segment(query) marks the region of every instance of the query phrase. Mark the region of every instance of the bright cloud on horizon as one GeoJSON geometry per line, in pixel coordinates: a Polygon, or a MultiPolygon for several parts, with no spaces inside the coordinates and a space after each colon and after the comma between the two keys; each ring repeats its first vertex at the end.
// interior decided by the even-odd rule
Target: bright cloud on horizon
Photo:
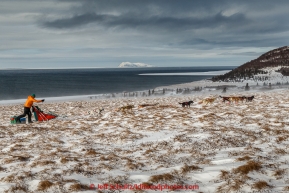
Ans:
{"type": "Polygon", "coordinates": [[[135,62],[137,63],[127,62],[124,62],[120,63],[118,67],[124,68],[127,67],[154,67],[154,66],[149,64],[141,63],[135,62]]]}
{"type": "Polygon", "coordinates": [[[113,0],[109,1],[93,0],[85,0],[81,1],[71,0],[62,1],[58,0],[45,1],[33,0],[2,0],[0,4],[0,23],[1,27],[0,36],[1,41],[0,50],[0,68],[27,68],[91,67],[116,67],[123,61],[137,61],[155,66],[198,66],[202,65],[237,66],[255,58],[267,51],[282,46],[289,45],[289,21],[283,19],[288,18],[289,1],[281,0],[277,3],[269,0],[259,1],[215,0],[197,1],[185,0],[181,2],[175,1],[160,0],[156,1],[152,0],[143,1],[139,0],[113,0]]]}

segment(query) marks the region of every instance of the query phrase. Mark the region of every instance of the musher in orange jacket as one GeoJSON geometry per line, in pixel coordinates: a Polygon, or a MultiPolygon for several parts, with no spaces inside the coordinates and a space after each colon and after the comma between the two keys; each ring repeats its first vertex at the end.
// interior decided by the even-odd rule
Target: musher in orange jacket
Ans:
{"type": "Polygon", "coordinates": [[[31,113],[30,109],[32,106],[34,101],[35,102],[44,102],[44,99],[40,100],[36,100],[35,98],[35,94],[32,94],[30,97],[29,95],[24,105],[24,112],[23,114],[18,116],[16,119],[17,122],[20,122],[20,118],[25,117],[27,114],[28,116],[28,123],[33,123],[31,119],[32,114],[31,113]]]}

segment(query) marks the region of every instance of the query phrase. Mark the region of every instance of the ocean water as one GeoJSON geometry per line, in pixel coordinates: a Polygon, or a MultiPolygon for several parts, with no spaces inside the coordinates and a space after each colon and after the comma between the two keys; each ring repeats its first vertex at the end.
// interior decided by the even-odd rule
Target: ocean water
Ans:
{"type": "Polygon", "coordinates": [[[212,77],[208,72],[213,71],[230,70],[236,67],[231,66],[215,67],[181,67],[147,68],[105,68],[83,69],[37,69],[15,70],[0,70],[0,100],[25,99],[29,94],[36,93],[36,98],[55,97],[66,96],[100,94],[116,93],[148,90],[157,87],[196,81],[204,79],[208,79],[212,77]],[[194,75],[189,75],[188,73],[192,73],[194,75]]]}

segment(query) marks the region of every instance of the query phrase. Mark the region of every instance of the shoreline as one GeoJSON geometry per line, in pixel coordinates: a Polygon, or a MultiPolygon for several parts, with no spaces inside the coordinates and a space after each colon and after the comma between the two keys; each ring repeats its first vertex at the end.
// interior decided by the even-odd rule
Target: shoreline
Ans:
{"type": "MultiPolygon", "coordinates": [[[[154,88],[147,90],[137,91],[130,92],[112,93],[93,94],[85,95],[73,95],[69,96],[49,97],[45,97],[46,101],[53,102],[69,101],[84,100],[98,99],[117,98],[123,98],[132,97],[128,95],[130,94],[135,93],[143,94],[144,93],[147,95],[145,96],[139,96],[138,94],[138,97],[148,97],[148,91],[150,90],[150,91],[154,90],[157,92],[159,92],[163,90],[163,88],[172,89],[174,90],[178,88],[177,86],[180,85],[193,85],[203,81],[207,81],[207,79],[203,79],[205,80],[191,82],[187,83],[173,85],[165,86],[161,86],[154,88]],[[115,97],[112,97],[112,95],[115,95],[115,97]]],[[[0,100],[0,105],[5,104],[11,104],[24,103],[26,99],[26,98],[22,99],[2,100],[0,100]]]]}
{"type": "MultiPolygon", "coordinates": [[[[259,92],[260,91],[266,91],[274,89],[284,89],[289,88],[289,85],[272,85],[271,89],[267,86],[261,86],[261,82],[259,86],[253,85],[251,81],[237,82],[214,82],[208,79],[202,80],[166,86],[161,86],[148,90],[130,92],[114,93],[99,94],[79,95],[66,96],[52,97],[48,97],[44,98],[46,103],[68,102],[79,101],[103,100],[110,99],[114,99],[145,98],[160,97],[175,96],[202,95],[217,94],[217,93],[221,94],[221,90],[225,87],[227,88],[227,92],[223,94],[230,94],[237,93],[245,91],[244,89],[247,83],[251,83],[250,84],[251,91],[259,92]],[[181,89],[181,93],[176,93],[177,89],[181,89]],[[190,92],[185,93],[187,89],[190,92]],[[149,91],[151,94],[149,96],[149,91]],[[165,94],[162,93],[165,92],[165,94]]],[[[26,98],[24,99],[0,100],[0,105],[8,105],[21,104],[25,102],[26,98]]]]}
{"type": "MultiPolygon", "coordinates": [[[[93,96],[91,97],[98,96],[103,96],[103,98],[109,95],[116,94],[119,98],[126,91],[128,82],[127,84],[113,85],[115,84],[108,84],[109,89],[98,89],[97,92],[93,92],[93,87],[90,89],[81,91],[73,90],[66,92],[68,95],[63,94],[62,90],[56,90],[55,94],[59,94],[64,96],[54,96],[50,93],[44,92],[40,88],[37,87],[35,93],[39,89],[39,92],[42,92],[41,97],[42,98],[47,98],[46,96],[55,100],[54,98],[61,99],[61,97],[68,98],[73,100],[78,97],[81,101],[84,97],[93,96]],[[90,93],[88,94],[79,94],[81,93],[90,93]]],[[[198,80],[208,77],[209,78],[215,75],[221,74],[225,71],[220,67],[215,67],[211,69],[201,68],[203,72],[195,72],[195,70],[199,68],[194,68],[188,67],[193,71],[189,72],[179,73],[178,72],[179,67],[174,67],[177,69],[173,71],[171,69],[167,72],[177,72],[175,73],[168,73],[175,76],[175,79],[178,79],[178,75],[189,77],[189,78],[179,80],[185,83],[189,81],[198,80]],[[187,76],[188,73],[193,76],[187,76]],[[221,69],[216,71],[217,68],[220,68],[221,69]]],[[[155,84],[150,80],[149,83],[142,86],[134,86],[137,84],[132,83],[132,86],[127,93],[131,92],[131,93],[135,92],[136,93],[147,92],[148,90],[152,90],[156,87],[166,85],[168,86],[175,82],[179,82],[180,81],[158,82],[155,84]]],[[[10,102],[14,103],[22,99],[25,100],[27,96],[23,96],[21,91],[21,95],[14,97],[17,99],[11,99],[7,97],[13,96],[13,92],[8,95],[3,95],[3,98],[0,99],[0,103],[10,102]]],[[[167,73],[153,73],[153,74],[148,73],[141,74],[142,70],[134,69],[137,73],[135,74],[144,79],[150,79],[150,75],[153,79],[155,78],[151,76],[158,75],[156,76],[164,75],[169,78],[169,74],[168,76],[167,73]],[[147,76],[145,78],[143,76],[147,76]]],[[[161,70],[161,72],[165,72],[167,71],[161,70]]],[[[41,96],[38,94],[36,93],[37,96],[41,96]]],[[[152,71],[155,72],[160,72],[158,71],[152,71]]],[[[165,70],[168,68],[164,68],[165,70]]],[[[183,70],[186,71],[188,70],[183,70]]],[[[224,70],[227,71],[229,70],[224,70]]]]}

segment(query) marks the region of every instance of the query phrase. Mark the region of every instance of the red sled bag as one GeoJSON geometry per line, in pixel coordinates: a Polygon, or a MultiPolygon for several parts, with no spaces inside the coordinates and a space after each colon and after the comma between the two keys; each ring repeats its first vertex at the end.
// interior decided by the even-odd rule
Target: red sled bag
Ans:
{"type": "Polygon", "coordinates": [[[51,119],[53,119],[57,117],[58,116],[52,113],[45,113],[37,106],[32,106],[32,111],[34,112],[35,120],[38,121],[47,121],[51,119]]]}

